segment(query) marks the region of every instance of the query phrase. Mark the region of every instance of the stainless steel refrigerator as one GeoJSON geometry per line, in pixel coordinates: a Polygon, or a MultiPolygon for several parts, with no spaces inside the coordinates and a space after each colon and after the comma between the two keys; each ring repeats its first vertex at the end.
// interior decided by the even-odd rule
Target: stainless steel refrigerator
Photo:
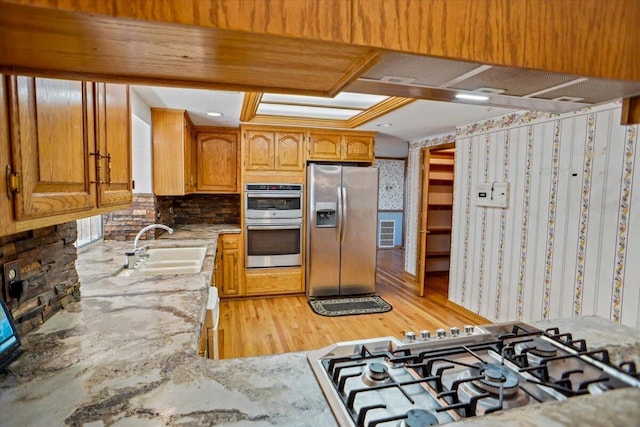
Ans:
{"type": "Polygon", "coordinates": [[[307,297],[343,296],[374,293],[376,280],[376,237],[378,194],[378,167],[357,167],[334,165],[311,164],[308,168],[307,186],[306,287],[307,297]]]}

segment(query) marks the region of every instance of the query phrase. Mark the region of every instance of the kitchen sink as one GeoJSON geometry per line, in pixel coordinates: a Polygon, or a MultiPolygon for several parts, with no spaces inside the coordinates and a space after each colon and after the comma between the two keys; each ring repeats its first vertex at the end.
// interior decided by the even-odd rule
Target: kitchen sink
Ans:
{"type": "Polygon", "coordinates": [[[195,274],[201,271],[207,249],[205,245],[201,247],[179,247],[153,248],[147,249],[144,256],[140,258],[133,269],[127,268],[123,269],[115,275],[121,277],[151,276],[156,275],[179,274],[195,274]]]}

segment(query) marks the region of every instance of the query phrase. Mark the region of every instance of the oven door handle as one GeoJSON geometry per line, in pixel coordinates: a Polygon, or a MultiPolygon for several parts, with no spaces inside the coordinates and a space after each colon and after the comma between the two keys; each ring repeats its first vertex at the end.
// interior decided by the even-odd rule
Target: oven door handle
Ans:
{"type": "Polygon", "coordinates": [[[289,224],[285,225],[247,225],[247,230],[276,230],[301,229],[301,224],[289,224]]]}
{"type": "Polygon", "coordinates": [[[301,198],[302,194],[303,193],[299,193],[295,192],[297,193],[247,193],[246,196],[248,198],[301,198]]]}

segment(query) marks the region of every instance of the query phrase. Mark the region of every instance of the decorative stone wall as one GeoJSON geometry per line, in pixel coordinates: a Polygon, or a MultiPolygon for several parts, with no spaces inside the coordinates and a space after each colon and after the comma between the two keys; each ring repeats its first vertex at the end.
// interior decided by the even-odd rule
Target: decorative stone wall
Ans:
{"type": "MultiPolygon", "coordinates": [[[[140,229],[149,224],[158,223],[173,227],[177,225],[196,224],[240,224],[240,194],[222,195],[197,194],[184,196],[155,196],[151,194],[138,193],[133,195],[132,207],[103,215],[104,240],[133,240],[140,229]]],[[[166,231],[159,229],[154,229],[145,234],[142,239],[154,239],[166,231]]]]}
{"type": "MultiPolygon", "coordinates": [[[[156,213],[155,198],[153,194],[139,193],[134,193],[131,208],[118,211],[103,215],[104,239],[121,241],[134,239],[139,230],[145,226],[156,222],[156,213]]],[[[150,237],[154,237],[153,230],[149,233],[150,237]]],[[[143,239],[147,238],[146,234],[143,239]]]]}
{"type": "Polygon", "coordinates": [[[157,222],[171,227],[175,227],[175,215],[173,207],[173,200],[178,197],[168,196],[156,196],[156,203],[155,207],[156,211],[157,222]]]}
{"type": "Polygon", "coordinates": [[[65,308],[69,303],[80,299],[80,285],[75,266],[77,253],[74,243],[77,236],[76,221],[1,237],[0,238],[0,265],[19,258],[21,279],[25,281],[24,292],[19,300],[8,298],[3,289],[0,294],[11,312],[18,332],[21,336],[37,327],[57,312],[65,308]]]}
{"type": "Polygon", "coordinates": [[[193,194],[185,196],[158,196],[156,202],[157,216],[162,224],[171,226],[175,225],[198,224],[240,224],[240,194],[218,195],[193,194]]]}

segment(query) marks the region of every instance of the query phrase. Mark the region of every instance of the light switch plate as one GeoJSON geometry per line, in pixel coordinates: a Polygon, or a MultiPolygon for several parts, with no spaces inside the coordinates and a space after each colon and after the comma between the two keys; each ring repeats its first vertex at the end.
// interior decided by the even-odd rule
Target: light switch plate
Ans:
{"type": "Polygon", "coordinates": [[[12,299],[9,292],[9,285],[14,282],[20,281],[20,277],[19,260],[14,260],[9,262],[8,262],[3,265],[3,287],[5,300],[8,301],[12,299]]]}
{"type": "Polygon", "coordinates": [[[492,182],[490,183],[477,183],[475,189],[475,195],[476,205],[481,206],[488,207],[507,208],[509,201],[509,182],[492,182]]]}

